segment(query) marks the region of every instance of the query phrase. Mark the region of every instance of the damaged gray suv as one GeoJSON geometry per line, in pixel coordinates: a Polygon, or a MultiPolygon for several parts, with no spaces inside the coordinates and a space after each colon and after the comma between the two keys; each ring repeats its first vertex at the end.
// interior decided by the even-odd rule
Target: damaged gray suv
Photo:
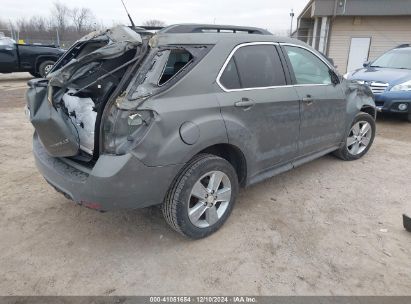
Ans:
{"type": "Polygon", "coordinates": [[[356,160],[368,152],[375,135],[375,104],[369,87],[347,81],[340,77],[326,58],[300,41],[277,37],[262,29],[230,26],[184,24],[171,26],[153,34],[141,28],[117,27],[106,31],[93,33],[76,42],[58,61],[46,79],[30,80],[27,95],[27,112],[34,127],[33,149],[37,167],[46,180],[58,191],[74,201],[87,207],[104,211],[120,208],[140,208],[161,204],[165,219],[173,229],[191,238],[201,238],[209,235],[221,227],[231,213],[239,188],[248,186],[332,152],[343,160],[356,160]]]}

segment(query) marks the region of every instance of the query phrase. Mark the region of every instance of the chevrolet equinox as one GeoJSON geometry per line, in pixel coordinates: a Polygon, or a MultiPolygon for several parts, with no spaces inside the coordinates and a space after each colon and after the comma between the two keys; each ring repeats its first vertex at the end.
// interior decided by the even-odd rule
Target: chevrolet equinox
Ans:
{"type": "Polygon", "coordinates": [[[160,204],[167,223],[176,231],[191,238],[206,237],[221,227],[232,211],[239,189],[261,181],[332,152],[342,160],[355,160],[367,153],[374,140],[376,111],[372,93],[368,87],[342,78],[324,56],[298,40],[277,37],[262,29],[247,27],[188,24],[168,26],[154,34],[142,28],[116,27],[105,31],[93,32],[75,43],[57,62],[46,78],[29,81],[26,112],[35,129],[33,147],[36,165],[48,183],[68,198],[87,207],[103,211],[119,208],[141,208],[160,204]]]}

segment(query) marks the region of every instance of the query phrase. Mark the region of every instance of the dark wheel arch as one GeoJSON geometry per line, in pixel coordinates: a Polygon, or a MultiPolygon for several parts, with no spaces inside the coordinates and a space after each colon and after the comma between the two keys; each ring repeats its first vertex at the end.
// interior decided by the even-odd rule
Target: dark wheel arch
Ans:
{"type": "Polygon", "coordinates": [[[229,162],[233,166],[236,171],[238,178],[239,185],[244,188],[247,176],[247,163],[246,158],[242,151],[237,147],[233,145],[224,143],[222,144],[218,144],[205,148],[197,154],[210,154],[221,157],[229,162]]]}
{"type": "Polygon", "coordinates": [[[376,119],[377,113],[376,109],[374,109],[376,108],[368,105],[364,105],[361,109],[361,113],[362,112],[366,113],[370,115],[375,119],[376,119]]]}

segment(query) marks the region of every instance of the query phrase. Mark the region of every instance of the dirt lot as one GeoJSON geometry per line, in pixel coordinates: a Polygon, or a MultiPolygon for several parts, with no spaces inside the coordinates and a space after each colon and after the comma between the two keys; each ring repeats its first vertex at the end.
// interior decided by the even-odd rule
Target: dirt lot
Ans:
{"type": "Polygon", "coordinates": [[[25,73],[0,77],[0,295],[139,295],[162,294],[176,295],[187,294],[306,295],[411,295],[411,234],[403,230],[401,213],[411,212],[411,125],[394,117],[386,117],[378,121],[378,134],[374,146],[367,156],[357,162],[343,162],[331,156],[327,156],[241,192],[232,216],[219,232],[204,240],[190,241],[169,230],[157,209],[101,213],[77,206],[56,192],[44,181],[35,168],[31,152],[32,128],[23,114],[25,83],[29,78],[25,73]]]}

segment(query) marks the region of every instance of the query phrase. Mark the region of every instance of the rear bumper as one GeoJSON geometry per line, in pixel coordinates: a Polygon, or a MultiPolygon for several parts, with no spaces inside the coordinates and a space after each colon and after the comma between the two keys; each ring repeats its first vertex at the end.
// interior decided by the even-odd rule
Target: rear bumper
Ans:
{"type": "Polygon", "coordinates": [[[375,101],[377,110],[381,112],[387,112],[403,114],[411,113],[411,92],[386,92],[382,94],[375,94],[375,101]],[[398,106],[402,104],[407,104],[407,110],[400,110],[398,106]]]}
{"type": "Polygon", "coordinates": [[[44,148],[36,133],[33,138],[33,152],[37,168],[46,180],[60,192],[74,201],[91,208],[105,211],[115,209],[132,209],[141,208],[153,205],[161,204],[172,181],[183,165],[175,165],[156,167],[148,167],[131,154],[119,156],[101,155],[93,168],[89,169],[63,159],[49,156],[44,148]]]}

